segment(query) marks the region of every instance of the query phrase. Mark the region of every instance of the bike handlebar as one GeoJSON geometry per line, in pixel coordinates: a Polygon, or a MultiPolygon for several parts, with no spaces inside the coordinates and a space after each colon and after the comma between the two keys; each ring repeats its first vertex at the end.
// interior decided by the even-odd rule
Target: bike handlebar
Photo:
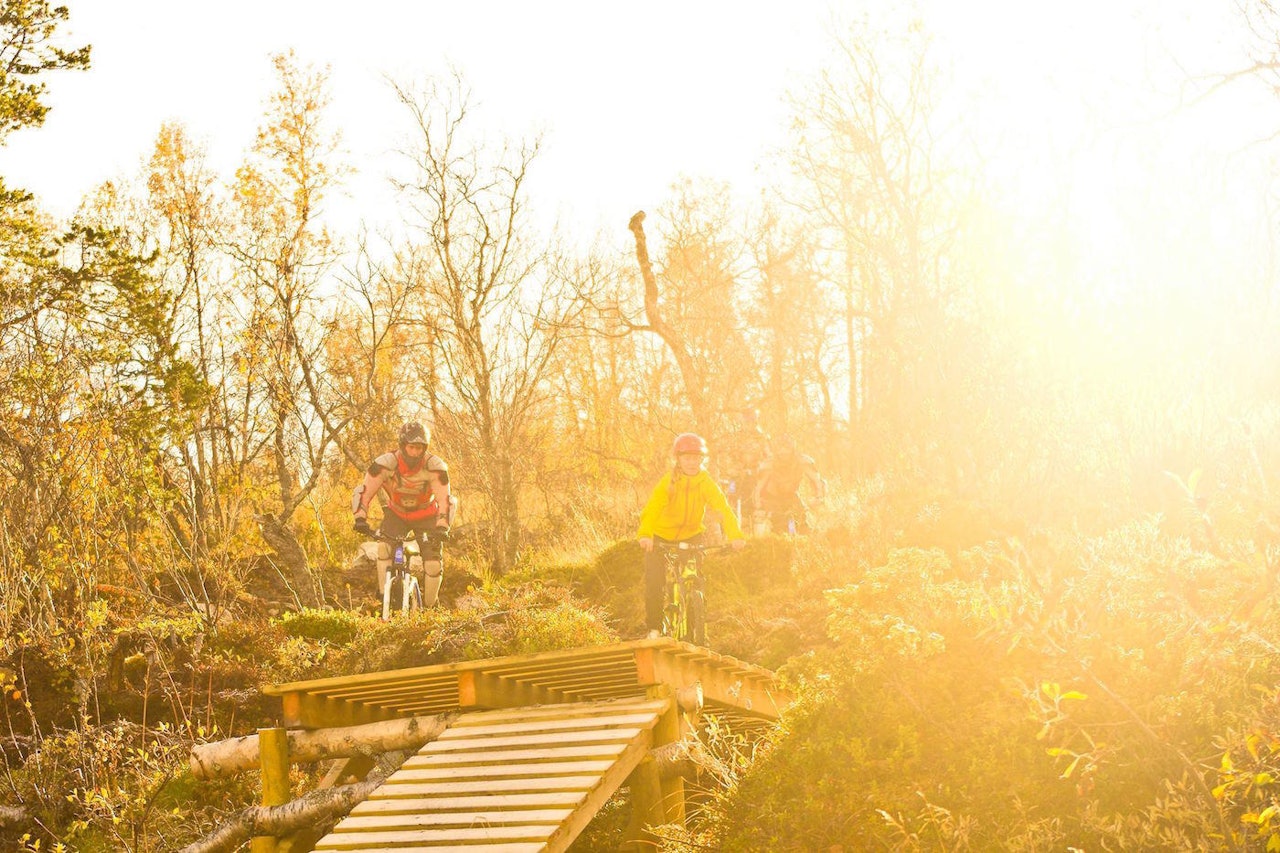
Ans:
{"type": "MultiPolygon", "coordinates": [[[[386,542],[392,544],[399,544],[417,539],[418,534],[412,531],[408,532],[402,537],[389,536],[382,534],[380,530],[356,528],[356,532],[361,533],[370,540],[386,542]]],[[[434,530],[430,531],[420,531],[423,540],[438,539],[446,542],[450,537],[448,530],[434,530]]]]}
{"type": "Polygon", "coordinates": [[[700,552],[704,553],[728,548],[731,546],[726,543],[709,545],[705,544],[691,543],[686,541],[682,542],[660,541],[655,540],[654,545],[655,549],[669,551],[700,552]]]}

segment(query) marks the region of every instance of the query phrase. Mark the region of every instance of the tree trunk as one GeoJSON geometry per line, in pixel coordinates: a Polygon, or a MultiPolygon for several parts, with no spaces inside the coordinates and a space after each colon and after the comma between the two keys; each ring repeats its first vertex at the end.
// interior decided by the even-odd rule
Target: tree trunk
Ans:
{"type": "MultiPolygon", "coordinates": [[[[370,724],[305,731],[288,731],[289,754],[291,762],[302,764],[335,758],[361,755],[368,756],[401,749],[416,749],[438,737],[455,715],[437,715],[385,721],[370,724]]],[[[191,772],[196,779],[207,779],[226,777],[257,768],[259,761],[259,738],[256,734],[193,746],[190,758],[191,772]]]]}
{"type": "Polygon", "coordinates": [[[647,249],[647,241],[643,227],[645,212],[639,211],[630,219],[629,228],[635,237],[637,258],[645,288],[645,311],[649,326],[664,342],[672,354],[680,371],[688,400],[698,430],[705,435],[711,432],[712,425],[696,365],[683,336],[662,318],[658,304],[658,287],[647,249]]]}
{"type": "Polygon", "coordinates": [[[254,806],[244,809],[212,833],[182,849],[181,853],[229,853],[254,836],[282,836],[332,822],[349,812],[357,804],[365,799],[397,769],[409,755],[405,752],[393,752],[385,754],[367,778],[361,782],[336,788],[313,791],[302,797],[279,807],[254,806]]]}
{"type": "Polygon", "coordinates": [[[293,586],[293,591],[298,600],[299,605],[318,605],[322,603],[316,589],[307,565],[307,557],[304,549],[288,526],[271,513],[263,513],[257,517],[264,541],[272,548],[283,570],[285,576],[293,586]]]}

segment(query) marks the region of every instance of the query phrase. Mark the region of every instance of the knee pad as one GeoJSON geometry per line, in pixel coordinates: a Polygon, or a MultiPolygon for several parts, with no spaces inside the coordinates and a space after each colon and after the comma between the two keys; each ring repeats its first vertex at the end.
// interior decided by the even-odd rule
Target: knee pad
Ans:
{"type": "Polygon", "coordinates": [[[442,576],[443,570],[443,564],[442,560],[433,560],[424,562],[424,575],[429,578],[438,578],[442,576]]]}
{"type": "Polygon", "coordinates": [[[383,541],[377,541],[377,559],[380,561],[389,561],[393,558],[393,553],[391,544],[383,541]]]}
{"type": "Polygon", "coordinates": [[[435,537],[427,538],[423,544],[422,551],[422,557],[424,561],[434,561],[438,562],[442,561],[443,549],[443,541],[435,537]]]}

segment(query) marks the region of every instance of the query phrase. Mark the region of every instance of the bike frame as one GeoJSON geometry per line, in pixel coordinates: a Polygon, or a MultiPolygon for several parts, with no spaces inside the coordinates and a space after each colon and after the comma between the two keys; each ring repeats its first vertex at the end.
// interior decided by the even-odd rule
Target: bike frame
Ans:
{"type": "Polygon", "coordinates": [[[422,565],[420,542],[413,533],[402,539],[386,536],[375,532],[371,538],[389,543],[393,548],[392,562],[387,571],[382,592],[381,620],[389,621],[397,610],[403,614],[422,609],[423,601],[420,581],[413,573],[411,563],[415,556],[422,565]]]}
{"type": "Polygon", "coordinates": [[[665,590],[662,629],[663,634],[684,642],[705,644],[705,595],[701,570],[703,553],[713,546],[697,545],[686,542],[672,543],[656,543],[663,553],[665,568],[665,590]]]}

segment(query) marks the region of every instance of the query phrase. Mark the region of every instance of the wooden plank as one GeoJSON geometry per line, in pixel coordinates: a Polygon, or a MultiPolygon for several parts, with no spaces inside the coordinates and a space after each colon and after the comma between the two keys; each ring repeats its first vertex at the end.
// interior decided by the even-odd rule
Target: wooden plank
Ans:
{"type": "Polygon", "coordinates": [[[577,775],[589,773],[596,774],[604,772],[612,763],[612,759],[588,761],[567,761],[519,764],[492,763],[484,765],[457,767],[402,768],[395,773],[397,781],[424,781],[438,779],[475,779],[549,775],[577,775]]]}
{"type": "Polygon", "coordinates": [[[488,671],[463,672],[459,676],[459,704],[463,709],[472,707],[493,708],[517,707],[540,704],[564,702],[569,698],[557,691],[533,684],[508,681],[488,671]]]}
{"type": "Polygon", "coordinates": [[[593,703],[585,702],[576,702],[547,705],[536,705],[517,708],[467,712],[456,717],[451,727],[462,727],[475,724],[484,725],[506,721],[552,717],[562,717],[566,718],[594,716],[598,714],[660,712],[664,709],[661,702],[646,699],[640,693],[636,698],[593,703]]]}
{"type": "Polygon", "coordinates": [[[615,671],[634,671],[633,656],[629,653],[621,653],[616,655],[587,658],[574,662],[562,662],[549,665],[545,664],[530,666],[512,666],[488,669],[491,673],[503,678],[520,680],[540,677],[549,673],[573,673],[584,672],[603,673],[615,671]]]}
{"type": "Polygon", "coordinates": [[[575,718],[550,717],[517,722],[508,722],[485,725],[453,726],[443,731],[436,741],[442,741],[526,732],[530,734],[557,731],[579,730],[592,728],[601,729],[614,726],[649,727],[658,715],[655,711],[637,713],[575,718]]]}
{"type": "Polygon", "coordinates": [[[282,695],[289,692],[322,692],[329,689],[342,689],[349,686],[388,683],[400,679],[409,679],[436,674],[443,674],[474,670],[500,671],[505,667],[520,667],[536,664],[572,661],[628,654],[632,648],[643,646],[663,646],[675,643],[668,638],[653,640],[632,641],[584,649],[564,650],[507,656],[477,661],[467,661],[408,668],[383,672],[341,676],[272,685],[262,688],[266,695],[282,695]]]}
{"type": "Polygon", "coordinates": [[[343,848],[346,853],[384,853],[389,849],[393,849],[398,853],[539,853],[546,849],[544,842],[499,842],[497,843],[481,843],[461,845],[441,844],[432,844],[428,846],[407,846],[399,845],[393,848],[381,847],[351,847],[343,848]]]}
{"type": "Polygon", "coordinates": [[[550,676],[537,682],[542,688],[554,691],[561,695],[570,696],[580,696],[590,691],[593,692],[634,688],[638,690],[640,686],[634,675],[626,678],[608,678],[601,676],[585,676],[562,677],[550,676]]]}
{"type": "Polygon", "coordinates": [[[525,675],[559,669],[589,667],[609,667],[626,663],[632,656],[631,649],[616,646],[610,647],[583,648],[567,652],[540,653],[524,656],[513,656],[509,661],[493,662],[484,669],[489,672],[504,677],[525,675]],[[541,654],[559,655],[548,660],[540,658],[541,654]]]}
{"type": "Polygon", "coordinates": [[[787,702],[783,694],[774,692],[755,682],[750,683],[739,677],[728,675],[711,667],[677,660],[667,655],[657,655],[652,663],[655,680],[679,688],[700,681],[707,702],[718,702],[748,713],[776,719],[787,702]]]}
{"type": "Polygon", "coordinates": [[[425,828],[435,826],[480,825],[512,825],[558,824],[572,814],[572,808],[549,808],[536,810],[434,812],[422,814],[390,814],[349,816],[340,821],[332,831],[339,832],[425,828]]]}
{"type": "Polygon", "coordinates": [[[620,758],[606,773],[599,777],[586,796],[582,804],[577,807],[571,817],[559,825],[548,840],[547,850],[558,853],[567,849],[600,809],[626,780],[634,769],[648,756],[653,743],[651,730],[637,735],[620,758]]]}
{"type": "Polygon", "coordinates": [[[354,684],[313,691],[314,695],[326,696],[341,699],[347,699],[359,695],[372,695],[380,692],[405,691],[411,690],[427,693],[439,693],[456,692],[457,684],[457,675],[451,673],[442,675],[429,675],[404,678],[385,679],[373,684],[354,684]]]}
{"type": "Polygon", "coordinates": [[[500,810],[551,807],[573,807],[580,803],[586,795],[585,791],[562,792],[507,794],[495,794],[472,796],[450,796],[381,798],[374,796],[356,806],[350,814],[356,815],[423,813],[427,811],[500,810]]]}
{"type": "Polygon", "coordinates": [[[306,693],[295,693],[288,696],[283,702],[284,707],[283,722],[286,728],[320,728],[350,726],[373,722],[388,718],[389,714],[363,704],[329,700],[306,693]]]}
{"type": "Polygon", "coordinates": [[[606,743],[620,741],[628,741],[639,732],[641,728],[628,728],[608,731],[594,731],[541,734],[522,737],[490,737],[464,740],[432,741],[428,746],[428,753],[490,749],[505,747],[525,747],[545,744],[598,743],[606,743]]]}
{"type": "Polygon", "coordinates": [[[420,753],[407,760],[401,767],[400,771],[433,767],[456,766],[473,766],[494,763],[551,761],[576,758],[590,759],[595,758],[614,758],[626,748],[626,742],[608,743],[608,744],[562,747],[558,749],[553,747],[472,752],[440,753],[428,754],[420,753]]]}
{"type": "Polygon", "coordinates": [[[731,662],[772,680],[773,672],[705,649],[679,643],[669,638],[630,641],[585,649],[536,653],[532,655],[515,655],[479,661],[466,661],[374,673],[342,676],[272,685],[262,688],[265,695],[282,695],[292,692],[306,693],[342,690],[363,685],[392,684],[399,680],[420,678],[472,670],[483,670],[502,675],[506,671],[519,672],[529,668],[558,663],[573,665],[578,662],[636,655],[643,653],[662,655],[677,653],[702,661],[731,662]]]}
{"type": "Polygon", "coordinates": [[[596,781],[596,775],[581,775],[536,779],[500,779],[470,782],[397,782],[393,776],[377,789],[378,793],[386,791],[386,796],[409,796],[428,795],[433,793],[446,794],[501,792],[571,791],[586,790],[596,781]]]}
{"type": "Polygon", "coordinates": [[[498,841],[544,841],[555,831],[555,827],[542,825],[527,826],[500,826],[485,828],[461,828],[409,830],[385,832],[333,833],[320,840],[314,850],[343,850],[355,847],[389,847],[393,849],[405,844],[424,844],[437,842],[498,841]]]}
{"type": "MultiPolygon", "coordinates": [[[[602,702],[630,702],[644,695],[643,685],[627,684],[621,688],[602,690],[577,690],[573,692],[563,691],[572,704],[589,707],[602,702]]],[[[423,716],[453,709],[451,708],[441,708],[432,704],[416,704],[411,701],[396,705],[396,716],[423,716]]],[[[500,713],[504,711],[468,711],[467,716],[477,713],[500,713]]],[[[516,712],[524,710],[524,708],[510,708],[505,712],[516,712]]],[[[529,706],[537,708],[557,706],[529,706]]]]}

